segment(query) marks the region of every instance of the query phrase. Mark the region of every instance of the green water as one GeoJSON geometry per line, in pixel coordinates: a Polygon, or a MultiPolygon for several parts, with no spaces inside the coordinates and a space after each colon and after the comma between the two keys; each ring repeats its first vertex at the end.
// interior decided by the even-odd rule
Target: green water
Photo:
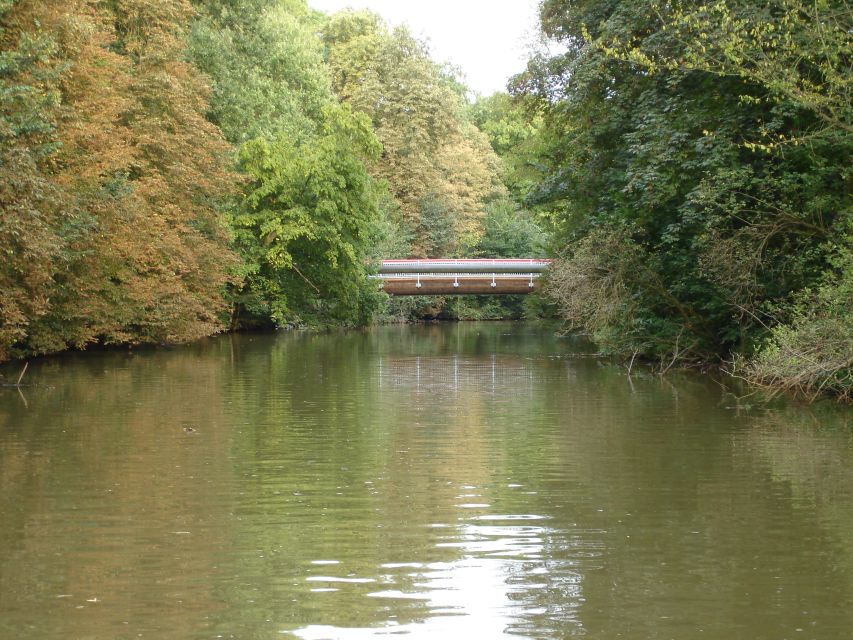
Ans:
{"type": "Polygon", "coordinates": [[[393,327],[354,333],[225,337],[185,348],[158,351],[83,354],[34,362],[27,373],[28,389],[0,389],[0,638],[54,639],[175,638],[500,638],[832,640],[853,638],[853,427],[849,410],[788,408],[745,411],[705,376],[634,377],[589,355],[583,345],[533,325],[463,324],[419,327],[393,327]]]}

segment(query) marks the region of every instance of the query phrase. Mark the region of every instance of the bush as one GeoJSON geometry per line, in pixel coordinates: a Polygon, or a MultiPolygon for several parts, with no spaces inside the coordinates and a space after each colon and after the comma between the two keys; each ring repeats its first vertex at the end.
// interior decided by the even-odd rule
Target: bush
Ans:
{"type": "Polygon", "coordinates": [[[649,265],[652,261],[647,251],[633,240],[629,228],[603,225],[592,229],[584,238],[573,243],[567,253],[553,265],[548,274],[546,292],[559,308],[560,315],[567,323],[569,329],[580,329],[586,332],[603,353],[626,357],[641,356],[660,360],[662,370],[675,363],[707,358],[693,312],[681,304],[668,290],[661,276],[649,265]]]}
{"type": "Polygon", "coordinates": [[[853,242],[848,237],[848,245],[840,250],[834,268],[827,276],[823,285],[815,292],[807,291],[802,294],[790,322],[773,328],[769,338],[755,356],[741,367],[741,374],[750,381],[775,393],[790,392],[813,401],[823,395],[833,395],[844,401],[853,401],[853,242]]]}

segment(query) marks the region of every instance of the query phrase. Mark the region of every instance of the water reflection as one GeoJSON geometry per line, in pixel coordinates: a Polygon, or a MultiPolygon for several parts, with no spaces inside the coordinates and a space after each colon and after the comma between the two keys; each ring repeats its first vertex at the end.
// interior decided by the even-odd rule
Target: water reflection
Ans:
{"type": "MultiPolygon", "coordinates": [[[[407,540],[411,562],[382,564],[383,574],[367,579],[378,587],[364,596],[378,599],[394,612],[382,625],[368,627],[309,625],[292,633],[301,638],[369,638],[392,634],[432,638],[440,634],[477,637],[497,637],[507,633],[528,638],[527,631],[544,631],[532,617],[546,614],[532,592],[547,588],[560,590],[566,614],[581,597],[580,573],[562,570],[553,581],[549,570],[562,562],[543,558],[545,540],[559,535],[547,526],[548,516],[525,513],[490,513],[493,502],[500,502],[506,492],[529,497],[522,485],[510,482],[503,488],[494,487],[495,444],[489,440],[501,416],[529,408],[537,377],[536,361],[513,354],[437,355],[430,358],[394,352],[376,357],[377,404],[386,408],[405,406],[414,418],[395,434],[395,451],[402,465],[393,465],[390,480],[405,486],[404,497],[431,494],[436,503],[429,516],[444,515],[441,522],[420,522],[421,530],[431,537],[425,556],[442,556],[442,561],[428,562],[407,540]],[[434,478],[433,486],[425,490],[411,485],[424,478],[434,478]]],[[[336,584],[353,578],[326,577],[311,579],[336,584]]],[[[562,621],[565,630],[572,618],[565,614],[562,621]]]]}
{"type": "MultiPolygon", "coordinates": [[[[397,610],[404,602],[415,602],[426,609],[424,619],[403,625],[392,619],[379,628],[347,628],[324,625],[310,625],[292,633],[297,637],[306,639],[337,638],[368,638],[404,635],[415,638],[456,637],[498,637],[508,634],[518,638],[541,637],[545,629],[542,618],[559,616],[562,633],[582,634],[583,628],[577,614],[583,600],[582,573],[572,568],[572,561],[553,560],[545,556],[545,540],[556,538],[557,532],[539,523],[548,519],[542,515],[508,515],[477,516],[440,537],[436,547],[456,549],[462,557],[452,562],[386,564],[381,567],[387,571],[378,580],[385,588],[365,595],[391,602],[391,608],[397,610]],[[539,592],[547,590],[560,601],[559,609],[545,605],[539,598],[539,592]],[[412,591],[400,591],[398,578],[401,568],[410,583],[412,591]]],[[[332,583],[346,580],[329,578],[332,583]]]]}
{"type": "Polygon", "coordinates": [[[179,350],[89,354],[32,363],[25,405],[13,390],[0,392],[0,638],[248,637],[359,638],[406,635],[410,637],[653,638],[847,639],[853,624],[853,557],[848,535],[853,525],[853,442],[848,411],[733,411],[717,386],[698,376],[636,376],[630,385],[622,371],[586,356],[584,346],[529,325],[475,324],[454,326],[392,327],[359,333],[227,337],[179,350]]]}
{"type": "Polygon", "coordinates": [[[493,354],[488,357],[466,358],[455,355],[449,358],[435,357],[430,358],[414,357],[378,357],[378,378],[380,389],[400,389],[422,393],[440,393],[444,391],[486,393],[520,393],[529,392],[533,384],[537,367],[534,361],[516,356],[503,357],[493,354]]]}

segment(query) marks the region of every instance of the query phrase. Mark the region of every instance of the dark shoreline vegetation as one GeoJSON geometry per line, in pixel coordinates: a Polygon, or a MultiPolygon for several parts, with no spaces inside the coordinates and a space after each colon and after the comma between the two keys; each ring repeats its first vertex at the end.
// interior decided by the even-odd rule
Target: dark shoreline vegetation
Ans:
{"type": "Polygon", "coordinates": [[[326,15],[309,9],[304,0],[0,0],[0,362],[92,346],[183,343],[221,332],[276,326],[345,327],[432,317],[456,319],[557,316],[617,360],[654,362],[659,369],[724,363],[733,374],[774,393],[853,400],[853,217],[851,213],[851,13],[846,1],[729,0],[706,3],[591,0],[545,0],[541,6],[543,49],[511,83],[510,92],[471,100],[455,69],[432,61],[425,45],[366,11],[326,15]],[[387,299],[365,277],[381,257],[545,256],[557,257],[543,295],[525,299],[387,299]]]}

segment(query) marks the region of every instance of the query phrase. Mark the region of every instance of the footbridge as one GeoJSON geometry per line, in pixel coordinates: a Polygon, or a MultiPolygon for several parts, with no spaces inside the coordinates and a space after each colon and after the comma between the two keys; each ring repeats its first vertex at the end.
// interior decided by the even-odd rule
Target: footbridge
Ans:
{"type": "Polygon", "coordinates": [[[371,277],[380,281],[387,294],[398,296],[429,295],[522,295],[536,291],[538,278],[549,266],[552,261],[541,259],[439,259],[417,260],[383,260],[378,274],[371,277]]]}

